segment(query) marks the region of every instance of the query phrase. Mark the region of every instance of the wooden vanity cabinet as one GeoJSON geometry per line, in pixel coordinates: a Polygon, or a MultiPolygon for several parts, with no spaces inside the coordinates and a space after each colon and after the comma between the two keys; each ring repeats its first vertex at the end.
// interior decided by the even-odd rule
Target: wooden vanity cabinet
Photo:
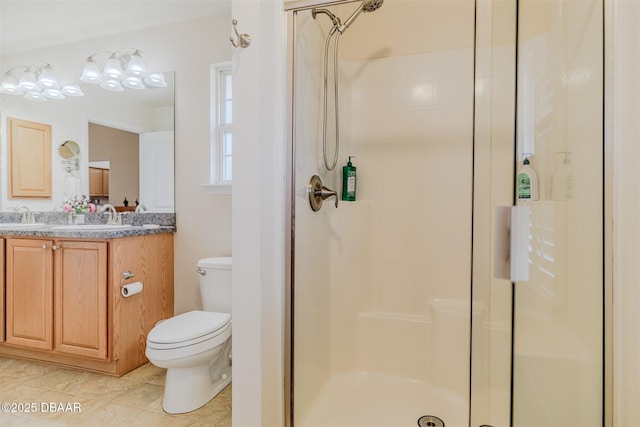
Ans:
{"type": "Polygon", "coordinates": [[[159,320],[173,316],[173,234],[157,234],[105,240],[21,238],[6,237],[6,276],[5,326],[6,336],[5,342],[0,342],[0,353],[42,360],[111,374],[119,376],[147,362],[144,352],[147,334],[159,320]],[[121,295],[121,283],[143,282],[143,292],[126,298],[121,295]],[[123,271],[130,271],[136,275],[132,279],[122,280],[123,271]]]}
{"type": "Polygon", "coordinates": [[[107,270],[107,243],[103,242],[26,239],[9,238],[7,242],[6,271],[7,317],[7,343],[21,346],[103,359],[107,358],[107,305],[106,300],[107,270]]]}

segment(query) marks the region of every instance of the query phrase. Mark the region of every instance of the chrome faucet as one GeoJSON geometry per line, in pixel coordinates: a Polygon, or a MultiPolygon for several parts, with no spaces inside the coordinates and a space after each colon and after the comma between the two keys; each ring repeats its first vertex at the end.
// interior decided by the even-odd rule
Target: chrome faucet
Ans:
{"type": "Polygon", "coordinates": [[[137,213],[146,212],[147,210],[146,206],[142,204],[139,204],[135,209],[135,213],[137,213]]]}
{"type": "Polygon", "coordinates": [[[34,215],[29,209],[28,207],[24,205],[20,205],[14,209],[14,212],[18,212],[22,210],[22,214],[21,223],[30,224],[34,223],[35,222],[34,215]]]}
{"type": "Polygon", "coordinates": [[[122,223],[122,218],[113,205],[109,204],[106,204],[102,207],[101,212],[103,213],[108,211],[109,217],[107,223],[109,225],[121,225],[122,223]]]}

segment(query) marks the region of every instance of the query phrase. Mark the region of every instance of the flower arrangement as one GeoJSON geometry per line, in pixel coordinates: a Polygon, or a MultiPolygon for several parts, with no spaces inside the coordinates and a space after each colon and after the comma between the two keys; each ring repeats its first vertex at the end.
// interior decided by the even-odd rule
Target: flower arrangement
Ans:
{"type": "Polygon", "coordinates": [[[96,208],[95,204],[91,203],[89,199],[86,196],[82,195],[73,198],[64,202],[63,207],[63,211],[69,214],[81,214],[89,212],[95,212],[96,208]]]}

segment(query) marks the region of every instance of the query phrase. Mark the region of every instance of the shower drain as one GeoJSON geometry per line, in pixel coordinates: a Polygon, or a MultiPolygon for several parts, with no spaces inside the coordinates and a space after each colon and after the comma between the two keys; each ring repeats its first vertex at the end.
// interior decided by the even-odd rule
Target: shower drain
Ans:
{"type": "Polygon", "coordinates": [[[430,415],[426,415],[420,417],[417,422],[419,427],[444,427],[445,425],[443,421],[439,418],[435,416],[430,415]]]}

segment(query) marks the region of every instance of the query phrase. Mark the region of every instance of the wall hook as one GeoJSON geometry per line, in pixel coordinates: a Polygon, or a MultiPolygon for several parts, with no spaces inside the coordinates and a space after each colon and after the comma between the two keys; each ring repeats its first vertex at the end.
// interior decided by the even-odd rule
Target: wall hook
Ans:
{"type": "Polygon", "coordinates": [[[236,36],[238,40],[238,42],[235,41],[233,37],[230,37],[230,41],[232,45],[236,48],[240,47],[241,48],[245,48],[249,46],[251,42],[251,36],[248,34],[239,34],[237,30],[237,20],[233,18],[232,22],[233,28],[236,36]]]}

